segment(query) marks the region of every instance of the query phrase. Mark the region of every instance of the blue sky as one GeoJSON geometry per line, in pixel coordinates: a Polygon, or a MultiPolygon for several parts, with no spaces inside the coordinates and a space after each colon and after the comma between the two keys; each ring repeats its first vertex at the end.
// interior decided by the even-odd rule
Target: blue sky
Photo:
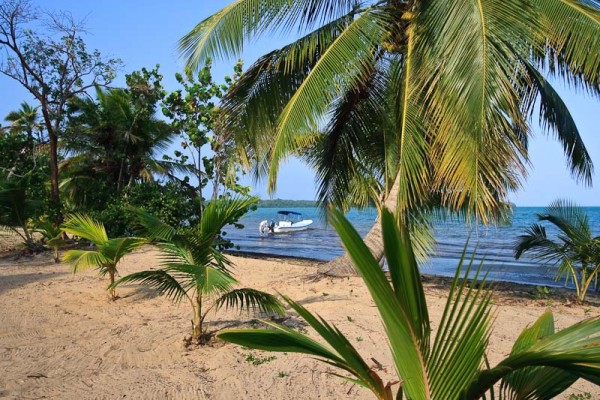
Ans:
{"type": "MultiPolygon", "coordinates": [[[[87,33],[84,37],[89,49],[97,48],[106,56],[121,58],[125,64],[115,84],[122,84],[126,73],[145,67],[151,68],[160,63],[166,89],[173,90],[177,88],[173,75],[181,69],[182,63],[177,59],[176,42],[198,22],[228,4],[230,0],[197,1],[185,0],[120,0],[104,0],[91,2],[78,0],[32,0],[43,9],[70,11],[76,19],[86,19],[87,33]]],[[[519,206],[545,205],[560,197],[572,199],[582,205],[600,205],[600,185],[599,172],[594,175],[594,188],[585,188],[570,177],[561,147],[557,142],[537,131],[530,145],[530,155],[531,165],[523,189],[510,197],[519,206]]],[[[572,92],[557,82],[556,86],[570,108],[597,169],[600,170],[600,102],[584,94],[572,92]]],[[[292,199],[313,199],[315,194],[314,176],[308,168],[295,160],[290,160],[280,172],[277,191],[273,197],[292,199]]],[[[21,101],[26,100],[31,101],[27,93],[15,83],[4,77],[0,77],[0,116],[4,116],[10,111],[18,108],[21,101]]],[[[247,45],[242,57],[246,66],[268,51],[287,43],[285,37],[268,37],[247,45]]],[[[228,62],[215,62],[213,72],[217,80],[230,73],[235,60],[228,62]]],[[[253,187],[255,192],[264,198],[268,197],[262,185],[248,181],[253,187]]]]}

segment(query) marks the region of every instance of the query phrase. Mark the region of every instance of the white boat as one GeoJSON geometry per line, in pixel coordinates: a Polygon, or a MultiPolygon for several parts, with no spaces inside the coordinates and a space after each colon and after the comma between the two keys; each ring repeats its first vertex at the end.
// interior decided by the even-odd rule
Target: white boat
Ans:
{"type": "Polygon", "coordinates": [[[264,220],[259,224],[259,233],[286,233],[304,230],[308,228],[313,222],[312,220],[306,220],[302,219],[302,214],[294,211],[278,211],[279,220],[276,223],[273,219],[272,221],[264,220]]]}

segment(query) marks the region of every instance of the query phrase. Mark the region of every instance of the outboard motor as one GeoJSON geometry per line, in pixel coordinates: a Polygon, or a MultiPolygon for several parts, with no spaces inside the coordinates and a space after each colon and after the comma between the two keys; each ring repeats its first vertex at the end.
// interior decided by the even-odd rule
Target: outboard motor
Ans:
{"type": "Polygon", "coordinates": [[[269,224],[267,220],[263,220],[259,225],[259,233],[267,233],[269,230],[269,224]]]}

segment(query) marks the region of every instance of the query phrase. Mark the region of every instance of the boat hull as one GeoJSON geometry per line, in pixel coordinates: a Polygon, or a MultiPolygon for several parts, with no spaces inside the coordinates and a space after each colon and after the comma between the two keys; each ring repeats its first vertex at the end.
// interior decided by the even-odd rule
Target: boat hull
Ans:
{"type": "Polygon", "coordinates": [[[300,231],[308,229],[309,227],[313,222],[312,220],[304,220],[293,224],[289,226],[282,226],[276,225],[273,230],[273,233],[286,233],[300,231]]]}

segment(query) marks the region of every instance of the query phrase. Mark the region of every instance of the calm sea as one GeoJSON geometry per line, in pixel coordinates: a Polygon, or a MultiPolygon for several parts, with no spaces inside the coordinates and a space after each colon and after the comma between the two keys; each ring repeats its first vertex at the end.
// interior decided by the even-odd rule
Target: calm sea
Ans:
{"type": "MultiPolygon", "coordinates": [[[[517,237],[525,232],[526,228],[536,221],[536,213],[543,213],[544,207],[517,207],[514,211],[511,223],[505,226],[480,227],[466,226],[465,222],[449,221],[436,225],[435,234],[437,244],[433,256],[421,266],[422,273],[449,276],[453,276],[465,244],[470,237],[468,255],[472,254],[476,247],[476,260],[484,259],[484,267],[490,270],[489,279],[550,286],[562,286],[562,282],[554,282],[553,271],[547,267],[524,256],[518,261],[514,259],[512,248],[517,237]]],[[[240,222],[244,225],[244,229],[227,228],[227,237],[238,246],[240,251],[309,258],[328,261],[344,253],[335,230],[327,224],[320,209],[316,208],[287,208],[303,214],[304,219],[312,219],[314,223],[309,230],[287,234],[259,235],[258,224],[263,220],[276,219],[277,209],[269,208],[260,208],[246,215],[240,222]]],[[[363,237],[371,228],[376,216],[376,210],[350,211],[346,216],[363,237]]],[[[600,207],[587,207],[587,212],[594,235],[600,235],[600,207]]],[[[557,234],[546,224],[548,235],[557,234]]]]}

